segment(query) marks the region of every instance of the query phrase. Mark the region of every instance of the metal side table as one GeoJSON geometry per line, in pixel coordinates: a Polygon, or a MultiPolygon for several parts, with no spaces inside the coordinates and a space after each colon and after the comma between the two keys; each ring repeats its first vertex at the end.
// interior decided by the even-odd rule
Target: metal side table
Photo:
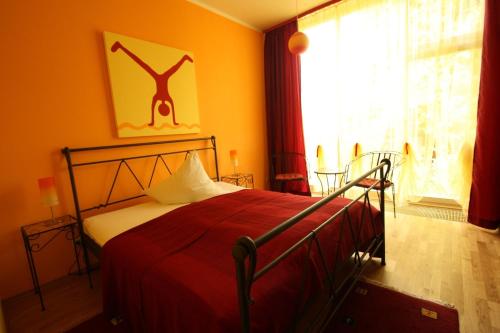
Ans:
{"type": "Polygon", "coordinates": [[[341,187],[342,178],[345,172],[344,171],[334,170],[322,168],[315,171],[314,172],[317,176],[320,182],[321,188],[322,196],[327,195],[336,191],[336,189],[341,187]],[[327,183],[325,188],[323,182],[327,183]]]}
{"type": "Polygon", "coordinates": [[[32,280],[35,293],[39,295],[42,311],[44,311],[45,307],[39,281],[33,254],[42,250],[56,238],[60,233],[65,233],[65,238],[72,241],[79,275],[81,272],[79,258],[77,248],[77,237],[75,237],[76,219],[69,215],[64,216],[55,218],[54,220],[47,220],[27,225],[21,226],[21,231],[23,239],[32,280]],[[40,236],[47,233],[52,233],[49,239],[45,240],[40,239],[40,236]]]}

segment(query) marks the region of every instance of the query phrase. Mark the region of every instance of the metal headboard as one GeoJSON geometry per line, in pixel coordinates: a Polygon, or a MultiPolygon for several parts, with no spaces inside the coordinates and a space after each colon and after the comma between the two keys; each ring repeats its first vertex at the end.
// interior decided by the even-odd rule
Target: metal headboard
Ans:
{"type": "Polygon", "coordinates": [[[145,196],[145,194],[141,194],[112,201],[111,196],[115,187],[116,182],[122,166],[128,169],[141,189],[144,190],[144,186],[136,175],[134,171],[127,161],[140,159],[155,158],[154,164],[147,186],[150,186],[157,169],[158,162],[162,163],[170,175],[172,171],[163,157],[169,155],[187,153],[192,150],[202,151],[205,150],[213,150],[215,169],[216,174],[215,178],[218,182],[219,176],[216,141],[215,135],[210,137],[149,142],[115,145],[75,148],[70,148],[66,147],[61,150],[65,157],[67,163],[71,186],[77,222],[82,241],[82,247],[90,285],[92,287],[88,254],[83,235],[83,224],[82,213],[135,199],[145,196]],[[74,169],[79,167],[107,163],[115,163],[118,162],[118,166],[114,175],[113,180],[106,199],[104,203],[102,203],[81,210],[78,194],[74,169]],[[79,163],[72,162],[72,154],[80,152],[99,151],[126,148],[133,148],[151,146],[166,146],[176,144],[188,143],[189,142],[200,143],[199,147],[191,147],[187,149],[164,151],[157,153],[150,154],[129,156],[120,158],[100,159],[79,163]],[[209,145],[202,146],[203,143],[208,143],[209,145]]]}

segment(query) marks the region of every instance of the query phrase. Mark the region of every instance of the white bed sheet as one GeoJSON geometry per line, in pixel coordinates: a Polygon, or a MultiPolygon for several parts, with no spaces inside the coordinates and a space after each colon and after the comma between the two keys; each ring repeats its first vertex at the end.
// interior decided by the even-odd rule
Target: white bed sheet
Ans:
{"type": "MultiPolygon", "coordinates": [[[[95,241],[101,247],[110,239],[128,230],[187,204],[164,205],[156,201],[152,201],[125,208],[89,217],[84,220],[83,225],[85,234],[95,241]]],[[[216,186],[220,188],[225,193],[229,193],[238,191],[244,188],[223,182],[215,182],[216,186]]]]}

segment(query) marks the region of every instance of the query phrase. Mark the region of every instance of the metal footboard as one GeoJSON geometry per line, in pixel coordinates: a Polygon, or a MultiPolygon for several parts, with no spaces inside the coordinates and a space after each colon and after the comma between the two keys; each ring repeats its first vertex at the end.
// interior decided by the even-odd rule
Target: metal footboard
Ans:
{"type": "MultiPolygon", "coordinates": [[[[374,225],[375,219],[370,208],[370,202],[369,193],[377,184],[385,181],[391,167],[391,163],[388,159],[384,159],[375,167],[358,178],[294,216],[288,219],[273,229],[256,239],[246,236],[239,238],[232,250],[236,268],[237,290],[239,301],[242,332],[246,333],[250,332],[252,295],[252,286],[255,281],[262,278],[271,270],[282,261],[303,246],[308,246],[308,253],[314,245],[320,257],[320,261],[326,274],[325,281],[328,287],[323,296],[318,298],[314,316],[308,319],[308,324],[295,324],[295,330],[306,331],[322,331],[336,312],[362,272],[367,262],[374,256],[380,257],[383,266],[385,262],[385,241],[383,227],[381,232],[377,233],[374,225]],[[348,190],[367,177],[373,178],[378,174],[379,181],[371,186],[336,213],[329,217],[318,226],[259,270],[256,269],[259,248],[301,221],[305,218],[336,198],[344,195],[348,190]],[[334,262],[328,263],[325,259],[323,247],[318,236],[326,226],[332,223],[341,223],[341,237],[351,237],[354,247],[348,261],[352,262],[350,268],[346,268],[347,263],[338,257],[340,241],[337,245],[337,252],[334,262]],[[374,236],[366,248],[362,250],[359,237],[354,233],[350,211],[355,202],[363,202],[362,214],[363,222],[366,213],[374,231],[374,236]]],[[[380,196],[380,210],[382,226],[384,225],[384,189],[382,185],[380,196]]]]}

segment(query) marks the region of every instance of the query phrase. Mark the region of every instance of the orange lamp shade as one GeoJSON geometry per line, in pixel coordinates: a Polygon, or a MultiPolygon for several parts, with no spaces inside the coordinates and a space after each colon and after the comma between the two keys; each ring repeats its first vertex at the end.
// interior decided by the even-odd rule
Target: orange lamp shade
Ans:
{"type": "Polygon", "coordinates": [[[230,150],[230,157],[231,163],[232,163],[234,167],[238,166],[238,161],[237,150],[230,150]]]}
{"type": "Polygon", "coordinates": [[[292,54],[300,54],[306,51],[308,47],[309,43],[308,37],[302,32],[296,31],[290,38],[288,42],[288,46],[289,50],[292,54]]]}
{"type": "Polygon", "coordinates": [[[59,204],[58,198],[55,186],[55,181],[54,177],[44,177],[46,178],[42,178],[38,179],[38,183],[40,191],[40,195],[42,204],[46,206],[51,207],[59,204]]]}

